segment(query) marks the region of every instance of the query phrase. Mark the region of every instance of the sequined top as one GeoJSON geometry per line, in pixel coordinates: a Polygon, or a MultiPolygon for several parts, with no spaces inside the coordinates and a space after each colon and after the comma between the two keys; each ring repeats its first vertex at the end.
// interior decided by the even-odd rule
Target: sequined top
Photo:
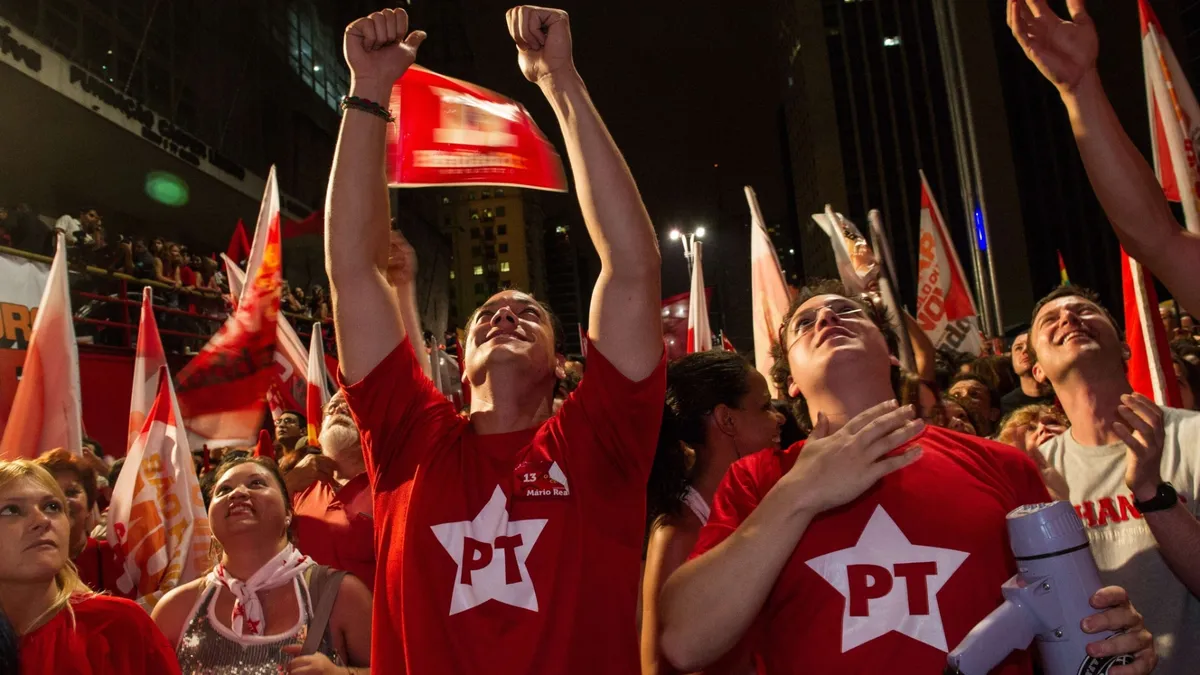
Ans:
{"type": "MultiPolygon", "coordinates": [[[[312,614],[312,605],[305,574],[293,580],[302,601],[299,621],[292,629],[276,635],[235,637],[231,630],[221,624],[215,615],[215,591],[220,587],[214,584],[206,584],[202,591],[202,596],[176,647],[176,652],[183,675],[278,675],[281,667],[293,658],[280,650],[285,646],[303,643],[312,614]]],[[[344,666],[332,645],[328,627],[317,651],[327,656],[335,665],[344,666]]]]}

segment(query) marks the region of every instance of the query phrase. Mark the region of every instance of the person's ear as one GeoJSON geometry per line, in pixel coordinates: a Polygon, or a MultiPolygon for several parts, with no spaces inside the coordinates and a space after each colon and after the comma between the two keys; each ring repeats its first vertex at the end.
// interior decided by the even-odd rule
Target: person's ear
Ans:
{"type": "Polygon", "coordinates": [[[736,435],[736,424],[730,407],[722,403],[717,405],[713,410],[711,414],[712,422],[720,432],[732,437],[736,435]]]}
{"type": "Polygon", "coordinates": [[[1032,367],[1032,374],[1036,382],[1040,384],[1045,384],[1048,379],[1040,363],[1035,363],[1032,367]]]}
{"type": "Polygon", "coordinates": [[[562,380],[566,378],[566,372],[565,368],[566,362],[566,357],[562,354],[556,354],[555,378],[559,380],[562,380]]]}

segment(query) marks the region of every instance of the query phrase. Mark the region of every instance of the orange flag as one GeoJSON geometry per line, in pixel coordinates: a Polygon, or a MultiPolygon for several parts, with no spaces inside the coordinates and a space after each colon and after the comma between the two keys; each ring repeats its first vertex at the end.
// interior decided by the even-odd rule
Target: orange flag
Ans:
{"type": "Polygon", "coordinates": [[[156,373],[157,387],[153,404],[126,457],[125,466],[114,488],[109,514],[108,542],[124,561],[124,572],[116,583],[122,592],[133,596],[149,611],[168,590],[204,575],[210,564],[211,533],[186,433],[178,414],[178,406],[165,365],[156,373]]]}
{"type": "Polygon", "coordinates": [[[82,435],[81,393],[77,350],[69,291],[65,242],[60,234],[56,251],[32,328],[21,376],[0,444],[0,459],[33,458],[48,450],[64,448],[76,454],[82,453],[82,435]]]}

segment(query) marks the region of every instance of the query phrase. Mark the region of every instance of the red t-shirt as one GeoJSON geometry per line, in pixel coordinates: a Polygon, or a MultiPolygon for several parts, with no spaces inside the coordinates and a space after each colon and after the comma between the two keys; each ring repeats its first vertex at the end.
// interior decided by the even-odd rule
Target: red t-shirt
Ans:
{"type": "Polygon", "coordinates": [[[198,277],[194,271],[187,265],[180,265],[180,280],[182,286],[196,286],[198,277]]]}
{"type": "Polygon", "coordinates": [[[48,622],[20,639],[19,654],[22,675],[42,675],[48,673],[59,675],[171,675],[180,673],[175,651],[144,609],[130,600],[101,595],[72,599],[75,621],[74,628],[67,610],[61,611],[48,622]]]}
{"type": "Polygon", "coordinates": [[[298,549],[320,564],[349,572],[372,588],[375,578],[374,524],[372,514],[372,497],[367,473],[363,473],[353,478],[338,489],[324,481],[317,481],[293,497],[293,505],[298,549]]]}
{"type": "Polygon", "coordinates": [[[373,672],[417,675],[635,673],[639,670],[638,642],[634,624],[645,517],[645,486],[653,460],[665,394],[665,357],[651,375],[636,384],[622,375],[593,346],[584,380],[553,417],[534,429],[481,437],[421,372],[407,339],[362,381],[346,388],[346,399],[361,431],[365,459],[374,494],[377,557],[371,661],[373,672]]]}
{"type": "MultiPolygon", "coordinates": [[[[852,503],[819,515],[809,525],[778,578],[751,630],[767,671],[773,675],[811,673],[941,673],[948,654],[980,620],[1003,602],[999,587],[1017,571],[1007,540],[1005,515],[1017,506],[1051,500],[1033,461],[1012,447],[930,426],[908,444],[923,447],[923,456],[914,464],[887,476],[852,503]]],[[[732,464],[715,496],[711,515],[691,556],[695,557],[717,546],[741,524],[793,463],[803,447],[803,441],[783,451],[763,451],[732,464]]],[[[1020,650],[991,672],[995,675],[1019,675],[1033,671],[1028,653],[1020,650]]]]}
{"type": "Polygon", "coordinates": [[[116,553],[107,540],[98,540],[88,536],[86,546],[74,560],[80,578],[88,587],[97,592],[106,592],[119,596],[124,596],[117,587],[117,580],[123,572],[122,565],[116,553]]]}

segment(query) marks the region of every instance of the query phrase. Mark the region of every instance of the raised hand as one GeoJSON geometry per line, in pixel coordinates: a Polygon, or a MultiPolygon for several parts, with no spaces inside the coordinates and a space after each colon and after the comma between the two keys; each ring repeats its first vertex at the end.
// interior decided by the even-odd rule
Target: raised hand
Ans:
{"type": "Polygon", "coordinates": [[[1098,51],[1098,39],[1095,27],[1085,8],[1084,0],[1066,0],[1071,21],[1063,21],[1050,9],[1045,0],[1008,0],[1007,24],[1027,56],[1038,68],[1043,75],[1063,93],[1072,92],[1084,79],[1085,75],[1094,72],[1098,51]]]}
{"type": "Polygon", "coordinates": [[[568,74],[574,72],[571,35],[568,14],[562,10],[525,5],[512,8],[506,14],[509,32],[515,43],[519,53],[519,64],[523,74],[529,81],[537,83],[552,75],[568,74]]]}
{"type": "Polygon", "coordinates": [[[387,270],[388,281],[394,286],[400,286],[413,283],[417,272],[417,258],[415,250],[402,234],[396,230],[390,230],[389,251],[387,270]]]}
{"type": "Polygon", "coordinates": [[[919,458],[922,449],[914,447],[899,455],[885,458],[886,454],[909,441],[924,429],[924,421],[915,418],[913,406],[901,407],[893,400],[875,406],[856,416],[834,434],[828,434],[829,420],[821,414],[795,464],[784,479],[797,483],[796,493],[803,499],[805,508],[818,513],[843,505],[857,498],[884,476],[910,464],[919,458]]]}
{"type": "Polygon", "coordinates": [[[418,48],[427,36],[423,31],[408,32],[408,16],[403,9],[386,9],[354,21],[347,28],[344,35],[344,55],[355,82],[371,82],[390,88],[415,61],[418,48]]]}
{"type": "Polygon", "coordinates": [[[1122,404],[1117,411],[1122,421],[1114,424],[1113,430],[1126,446],[1126,485],[1138,500],[1147,500],[1153,497],[1162,481],[1161,466],[1164,439],[1163,416],[1162,410],[1149,399],[1141,394],[1122,395],[1122,404]]]}

